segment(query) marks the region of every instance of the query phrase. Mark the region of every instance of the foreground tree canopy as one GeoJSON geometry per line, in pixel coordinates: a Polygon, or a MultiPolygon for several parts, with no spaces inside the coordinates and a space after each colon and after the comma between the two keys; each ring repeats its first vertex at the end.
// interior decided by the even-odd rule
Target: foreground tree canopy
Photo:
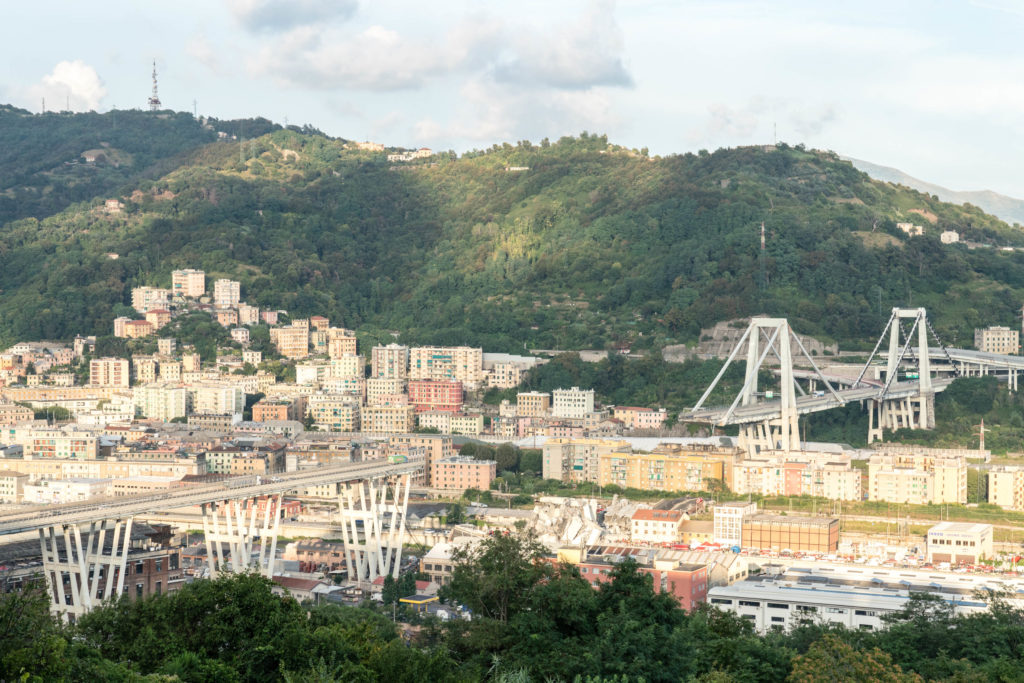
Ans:
{"type": "Polygon", "coordinates": [[[458,554],[453,580],[442,596],[471,608],[474,619],[443,624],[428,620],[414,639],[407,643],[389,618],[371,607],[309,606],[273,593],[270,581],[250,574],[190,583],[180,591],[135,602],[124,601],[95,610],[72,626],[62,626],[49,616],[47,597],[39,588],[0,596],[0,680],[211,681],[570,681],[602,683],[677,681],[821,682],[846,681],[1024,681],[1024,612],[995,598],[989,613],[955,617],[946,603],[916,595],[902,612],[892,616],[885,631],[861,632],[811,622],[786,633],[756,636],[747,622],[706,606],[688,615],[669,595],[655,593],[651,581],[630,561],[616,566],[609,582],[593,589],[573,568],[539,561],[540,548],[527,536],[489,537],[478,548],[458,554]]]}

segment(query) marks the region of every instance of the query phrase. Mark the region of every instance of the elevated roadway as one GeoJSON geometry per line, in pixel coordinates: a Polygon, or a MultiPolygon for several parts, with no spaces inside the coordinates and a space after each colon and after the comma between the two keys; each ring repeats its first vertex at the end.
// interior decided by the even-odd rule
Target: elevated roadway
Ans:
{"type": "MultiPolygon", "coordinates": [[[[685,412],[680,415],[680,421],[708,423],[717,425],[732,424],[752,424],[782,418],[781,399],[753,404],[736,406],[727,422],[725,419],[729,412],[729,407],[708,408],[695,411],[685,412]]],[[[848,403],[878,398],[881,388],[877,386],[864,387],[836,390],[837,398],[829,392],[819,396],[808,395],[796,397],[796,410],[799,415],[838,408],[848,403]]],[[[892,382],[884,396],[888,399],[908,398],[920,395],[919,381],[892,382]]],[[[953,378],[934,378],[931,383],[935,392],[943,391],[953,380],[953,378]]]]}
{"type": "Polygon", "coordinates": [[[240,499],[277,494],[318,485],[407,474],[422,470],[425,464],[424,458],[411,458],[405,463],[394,463],[374,461],[349,463],[310,470],[267,476],[246,476],[232,478],[212,485],[184,488],[163,493],[111,498],[93,499],[79,503],[43,507],[0,514],[0,536],[47,528],[55,525],[80,524],[115,518],[121,518],[233,499],[240,499]]]}

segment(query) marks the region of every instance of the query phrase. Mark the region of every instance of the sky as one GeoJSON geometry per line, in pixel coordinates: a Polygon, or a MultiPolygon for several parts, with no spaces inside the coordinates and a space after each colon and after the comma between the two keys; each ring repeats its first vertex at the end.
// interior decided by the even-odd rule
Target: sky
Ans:
{"type": "Polygon", "coordinates": [[[0,39],[0,101],[35,111],[70,108],[77,111],[146,108],[154,58],[164,107],[222,118],[263,116],[283,124],[310,124],[333,136],[397,146],[463,151],[499,143],[562,137],[584,131],[607,134],[611,142],[661,155],[779,141],[823,149],[888,166],[955,190],[988,189],[1024,199],[1024,42],[1024,0],[776,0],[757,2],[742,0],[431,0],[177,0],[173,2],[41,0],[5,4],[0,39]]]}

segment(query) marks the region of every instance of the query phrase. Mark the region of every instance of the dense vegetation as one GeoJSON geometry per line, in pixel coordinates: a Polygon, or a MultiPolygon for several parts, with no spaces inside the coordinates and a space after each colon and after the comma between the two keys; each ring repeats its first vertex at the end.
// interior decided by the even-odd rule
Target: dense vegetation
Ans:
{"type": "MultiPolygon", "coordinates": [[[[677,681],[1021,681],[1024,649],[1024,612],[990,595],[991,611],[955,617],[947,604],[920,596],[889,618],[887,631],[852,631],[810,620],[788,632],[761,637],[752,633],[749,622],[706,607],[686,614],[669,594],[655,594],[651,581],[630,561],[615,567],[610,581],[594,590],[574,568],[537,562],[539,548],[527,537],[495,536],[470,552],[460,552],[452,581],[441,596],[471,608],[474,620],[442,624],[428,620],[408,644],[392,622],[374,609],[331,605],[309,606],[272,594],[268,580],[250,574],[188,584],[181,591],[136,602],[124,601],[92,611],[73,626],[63,628],[48,615],[46,594],[40,589],[0,596],[0,680],[208,681],[572,681],[606,683],[677,681]]],[[[403,581],[391,585],[400,592],[403,581]]]]}
{"type": "Polygon", "coordinates": [[[974,208],[945,205],[932,197],[870,180],[834,155],[781,145],[655,158],[608,144],[603,135],[501,145],[458,158],[446,153],[420,163],[389,165],[383,154],[355,149],[310,129],[277,129],[267,122],[214,122],[206,129],[186,114],[129,112],[36,116],[10,108],[1,111],[0,195],[5,203],[0,208],[0,342],[108,332],[117,307],[128,303],[131,286],[168,284],[172,269],[189,265],[241,280],[247,301],[304,314],[320,313],[370,336],[398,329],[404,342],[473,343],[494,350],[605,347],[618,342],[640,349],[696,340],[702,326],[756,312],[788,316],[800,332],[852,343],[877,336],[892,305],[927,305],[946,343],[967,344],[974,325],[1015,322],[1024,290],[1024,253],[942,246],[937,233],[950,228],[977,242],[1020,245],[1024,235],[974,208]],[[899,220],[925,225],[925,236],[909,238],[894,226],[899,220]],[[105,214],[101,201],[114,195],[126,203],[121,214],[105,214]],[[79,157],[86,149],[106,150],[105,160],[85,165],[79,157]],[[256,139],[212,143],[216,129],[256,139]],[[766,222],[768,242],[763,265],[758,249],[760,222],[766,222]]]}

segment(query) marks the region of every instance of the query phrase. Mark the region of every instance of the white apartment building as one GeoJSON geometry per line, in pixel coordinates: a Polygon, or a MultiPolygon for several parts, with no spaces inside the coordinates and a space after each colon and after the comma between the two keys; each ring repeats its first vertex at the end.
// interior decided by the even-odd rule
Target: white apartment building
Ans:
{"type": "Polygon", "coordinates": [[[992,326],[984,329],[975,329],[974,336],[974,344],[976,349],[984,352],[1008,355],[1018,354],[1020,350],[1020,331],[1003,326],[992,326]]]}
{"type": "Polygon", "coordinates": [[[477,436],[484,432],[484,420],[482,414],[453,413],[446,411],[426,411],[416,414],[418,426],[422,428],[435,428],[442,434],[457,434],[471,436],[477,436]]]}
{"type": "Polygon", "coordinates": [[[374,346],[371,353],[371,374],[373,378],[390,379],[407,379],[409,375],[409,347],[402,345],[391,344],[384,346],[374,346]]]}
{"type": "Polygon", "coordinates": [[[232,384],[211,382],[195,384],[187,387],[187,393],[190,407],[189,414],[214,414],[218,415],[229,414],[241,416],[245,406],[245,394],[241,386],[232,384]]]}
{"type": "Polygon", "coordinates": [[[680,538],[680,531],[682,523],[686,521],[685,516],[681,511],[672,510],[637,509],[631,517],[631,541],[635,543],[650,543],[661,544],[678,542],[680,538]]]}
{"type": "Polygon", "coordinates": [[[381,401],[383,397],[393,396],[405,393],[405,380],[397,378],[384,378],[372,377],[366,380],[366,403],[369,405],[378,405],[381,401]]]}
{"type": "Polygon", "coordinates": [[[713,536],[716,543],[731,546],[740,546],[742,541],[742,526],[744,518],[757,513],[757,504],[738,501],[720,503],[713,508],[713,536]]]}
{"type": "Polygon", "coordinates": [[[556,389],[552,391],[551,416],[559,418],[583,418],[594,412],[594,393],[593,389],[583,390],[576,387],[569,389],[556,389]]]}
{"type": "Polygon", "coordinates": [[[795,452],[789,453],[763,452],[757,456],[733,463],[732,490],[737,493],[747,494],[799,496],[804,495],[824,497],[834,500],[858,501],[863,499],[861,471],[852,467],[849,456],[832,453],[795,452]]]}
{"type": "Polygon", "coordinates": [[[365,357],[361,355],[346,354],[335,358],[332,358],[330,362],[330,376],[336,378],[365,377],[365,357]]]}
{"type": "Polygon", "coordinates": [[[473,389],[485,379],[482,367],[482,349],[467,347],[411,347],[409,351],[409,380],[453,380],[462,382],[468,388],[473,389]]]}
{"type": "Polygon", "coordinates": [[[0,470],[0,503],[15,504],[22,502],[24,486],[28,483],[29,475],[24,473],[8,469],[0,470]]]}
{"type": "Polygon", "coordinates": [[[142,417],[169,422],[176,418],[187,417],[188,393],[185,387],[180,385],[160,382],[142,385],[134,388],[133,395],[136,413],[142,417]]]}
{"type": "Polygon", "coordinates": [[[318,384],[330,375],[330,365],[321,361],[311,362],[296,364],[296,384],[318,384]]]}
{"type": "Polygon", "coordinates": [[[344,394],[317,393],[307,398],[307,416],[312,418],[318,428],[325,431],[344,432],[355,432],[360,430],[360,402],[358,397],[344,394]]]}
{"type": "Polygon", "coordinates": [[[177,295],[196,298],[202,297],[205,293],[205,274],[203,270],[189,269],[177,270],[172,272],[172,286],[171,290],[173,295],[177,295]]]}
{"type": "Polygon", "coordinates": [[[560,438],[549,438],[542,447],[542,478],[579,482],[598,482],[600,478],[600,458],[602,454],[619,453],[631,453],[631,448],[629,442],[621,440],[586,438],[582,439],[560,438]]]}
{"type": "Polygon", "coordinates": [[[213,300],[214,306],[227,308],[239,306],[240,298],[240,282],[228,279],[222,278],[214,281],[213,300]]]}
{"type": "Polygon", "coordinates": [[[109,495],[114,480],[106,478],[68,478],[70,479],[54,480],[45,479],[24,486],[24,502],[39,504],[60,504],[84,501],[94,497],[109,495]]]}
{"type": "Polygon", "coordinates": [[[148,311],[155,309],[166,309],[169,304],[171,296],[171,290],[162,288],[144,286],[132,288],[132,307],[140,313],[144,314],[148,311]]]}

